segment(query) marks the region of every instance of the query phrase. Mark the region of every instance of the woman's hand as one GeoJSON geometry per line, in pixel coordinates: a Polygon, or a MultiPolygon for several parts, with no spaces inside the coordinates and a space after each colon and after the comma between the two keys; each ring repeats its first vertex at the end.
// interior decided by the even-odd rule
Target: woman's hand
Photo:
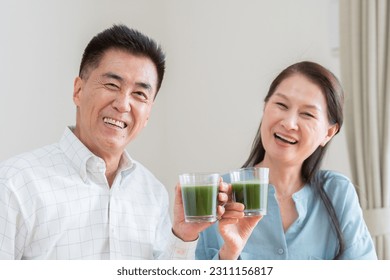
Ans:
{"type": "Polygon", "coordinates": [[[261,220],[262,216],[244,217],[244,205],[240,203],[232,202],[231,197],[231,185],[230,185],[227,193],[229,198],[228,202],[225,206],[225,211],[222,218],[219,222],[219,231],[224,241],[219,253],[219,258],[222,260],[228,260],[237,259],[258,222],[261,220]]]}

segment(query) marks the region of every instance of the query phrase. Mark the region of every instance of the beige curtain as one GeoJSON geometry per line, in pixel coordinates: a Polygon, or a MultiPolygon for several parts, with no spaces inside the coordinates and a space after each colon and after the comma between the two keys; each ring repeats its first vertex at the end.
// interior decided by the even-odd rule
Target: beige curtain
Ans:
{"type": "Polygon", "coordinates": [[[374,241],[379,259],[390,259],[390,142],[389,136],[390,126],[390,37],[390,0],[340,0],[340,40],[341,80],[346,93],[345,116],[345,126],[352,169],[352,174],[363,210],[365,219],[374,241]]]}

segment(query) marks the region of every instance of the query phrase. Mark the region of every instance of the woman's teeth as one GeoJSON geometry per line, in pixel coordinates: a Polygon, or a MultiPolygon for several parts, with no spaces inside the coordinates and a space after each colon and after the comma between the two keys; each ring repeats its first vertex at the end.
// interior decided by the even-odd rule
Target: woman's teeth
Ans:
{"type": "Polygon", "coordinates": [[[298,143],[296,142],[299,142],[294,139],[286,137],[284,137],[275,133],[275,135],[274,133],[275,137],[282,141],[286,143],[293,144],[291,145],[298,143]]]}

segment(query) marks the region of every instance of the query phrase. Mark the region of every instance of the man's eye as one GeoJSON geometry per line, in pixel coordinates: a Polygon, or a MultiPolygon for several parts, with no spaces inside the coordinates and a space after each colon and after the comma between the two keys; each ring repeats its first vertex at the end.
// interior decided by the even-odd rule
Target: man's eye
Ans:
{"type": "Polygon", "coordinates": [[[141,92],[134,92],[133,94],[139,98],[143,100],[147,100],[148,98],[148,97],[145,93],[141,92]]]}
{"type": "Polygon", "coordinates": [[[106,87],[106,88],[115,90],[119,89],[119,86],[113,83],[107,83],[103,85],[106,87]]]}

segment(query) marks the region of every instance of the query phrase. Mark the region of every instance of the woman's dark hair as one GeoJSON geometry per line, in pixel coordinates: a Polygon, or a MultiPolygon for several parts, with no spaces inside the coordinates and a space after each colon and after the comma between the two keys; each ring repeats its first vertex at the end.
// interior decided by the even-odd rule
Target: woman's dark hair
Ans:
{"type": "MultiPolygon", "coordinates": [[[[343,115],[344,93],[340,83],[333,73],[317,63],[307,61],[303,61],[292,65],[283,70],[275,79],[271,84],[267,95],[264,100],[265,104],[274,93],[279,84],[286,79],[296,74],[302,75],[318,86],[324,95],[327,104],[328,120],[330,124],[338,124],[338,133],[343,123],[343,115]]],[[[338,259],[342,254],[345,248],[345,244],[342,232],[341,233],[340,225],[333,206],[321,183],[320,172],[318,172],[327,149],[328,145],[320,146],[303,162],[301,173],[303,181],[312,185],[316,188],[327,210],[330,217],[339,241],[339,247],[335,259],[338,259]]],[[[254,140],[250,154],[243,167],[253,166],[263,161],[265,154],[265,150],[261,138],[261,122],[254,140]]]]}
{"type": "Polygon", "coordinates": [[[82,58],[79,70],[79,76],[82,78],[87,78],[90,70],[96,68],[99,64],[105,52],[110,49],[117,49],[125,51],[134,55],[143,56],[149,58],[155,65],[157,72],[157,83],[156,96],[161,86],[165,71],[165,55],[160,45],[150,38],[136,30],[131,29],[124,25],[113,25],[112,27],[105,30],[93,37],[86,47],[82,58]]]}

